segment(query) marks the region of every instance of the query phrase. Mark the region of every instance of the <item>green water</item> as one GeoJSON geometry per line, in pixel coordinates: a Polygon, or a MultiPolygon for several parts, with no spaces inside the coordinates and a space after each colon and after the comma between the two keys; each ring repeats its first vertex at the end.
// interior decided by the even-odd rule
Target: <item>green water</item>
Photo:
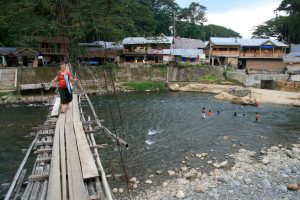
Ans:
{"type": "MultiPolygon", "coordinates": [[[[258,150],[263,147],[269,147],[276,144],[287,145],[298,141],[300,134],[300,108],[269,104],[258,107],[250,106],[243,106],[224,101],[214,100],[213,95],[200,93],[139,93],[121,94],[117,96],[118,101],[121,113],[122,120],[120,120],[116,102],[114,96],[93,96],[92,100],[101,119],[105,119],[104,125],[108,127],[113,131],[122,135],[122,126],[125,140],[129,143],[130,147],[124,151],[124,159],[125,159],[129,177],[135,176],[142,180],[159,169],[164,171],[180,167],[184,157],[189,155],[189,152],[206,152],[210,154],[210,159],[214,157],[218,160],[224,160],[224,154],[236,152],[240,148],[244,148],[252,150],[258,150]],[[214,116],[202,120],[201,115],[202,106],[215,112],[214,116]],[[260,112],[260,121],[256,124],[255,119],[255,112],[260,112]],[[220,115],[216,115],[217,110],[221,110],[220,115]],[[234,117],[233,112],[237,112],[238,116],[234,117]],[[237,145],[237,148],[232,148],[233,143],[237,145]],[[224,139],[224,136],[229,136],[228,140],[224,139]]],[[[108,143],[109,147],[101,152],[102,158],[107,174],[125,174],[120,166],[120,160],[119,153],[116,149],[114,143],[102,136],[97,136],[98,143],[108,143]]],[[[202,161],[194,159],[190,161],[191,167],[195,168],[205,166],[203,171],[208,171],[212,169],[206,165],[206,160],[202,161]]],[[[114,180],[110,184],[115,185],[114,180]]]]}
{"type": "MultiPolygon", "coordinates": [[[[196,153],[201,152],[209,152],[210,158],[214,157],[218,160],[224,160],[224,154],[236,152],[240,147],[252,150],[258,150],[262,147],[269,147],[276,144],[288,145],[299,141],[300,133],[300,108],[269,104],[258,107],[237,105],[224,101],[214,100],[213,95],[200,93],[180,93],[162,92],[160,93],[139,93],[119,94],[117,97],[121,114],[121,120],[114,96],[90,96],[99,117],[105,120],[104,124],[113,132],[119,133],[131,145],[123,153],[126,166],[129,177],[135,176],[141,181],[159,169],[163,171],[180,167],[183,159],[192,151],[196,153]],[[214,116],[202,120],[201,115],[202,106],[215,112],[214,116]],[[261,117],[259,122],[255,123],[255,112],[259,112],[261,117]],[[216,115],[217,110],[221,110],[220,115],[216,115]],[[233,112],[237,112],[238,116],[234,117],[233,112]],[[224,136],[229,136],[228,140],[224,140],[224,136]],[[233,144],[237,144],[237,148],[232,148],[233,144]]],[[[28,136],[34,126],[42,124],[46,119],[49,107],[44,105],[27,106],[21,105],[17,106],[2,106],[0,114],[0,183],[10,182],[24,156],[21,150],[27,148],[33,138],[28,136]]],[[[119,152],[112,141],[101,135],[96,135],[97,144],[107,143],[109,147],[100,150],[101,159],[107,174],[124,174],[120,162],[119,152]]],[[[212,170],[205,164],[207,160],[203,161],[194,159],[189,161],[193,168],[204,166],[203,171],[212,170]]],[[[125,189],[125,183],[109,180],[112,187],[122,185],[125,189]]],[[[33,158],[27,169],[31,171],[33,158]]],[[[162,179],[167,178],[166,174],[158,176],[162,179]]],[[[86,112],[88,107],[83,107],[86,112]]]]}
{"type": "MultiPolygon", "coordinates": [[[[10,183],[12,180],[21,162],[24,157],[25,153],[22,153],[22,149],[26,149],[30,144],[34,138],[29,136],[32,131],[32,127],[37,126],[45,122],[48,112],[49,107],[41,104],[32,104],[28,105],[16,105],[0,106],[0,171],[0,184],[5,183],[10,183]]],[[[30,173],[33,165],[31,158],[28,164],[28,169],[27,173],[30,173]]],[[[0,189],[0,196],[3,196],[3,191],[0,189]]]]}

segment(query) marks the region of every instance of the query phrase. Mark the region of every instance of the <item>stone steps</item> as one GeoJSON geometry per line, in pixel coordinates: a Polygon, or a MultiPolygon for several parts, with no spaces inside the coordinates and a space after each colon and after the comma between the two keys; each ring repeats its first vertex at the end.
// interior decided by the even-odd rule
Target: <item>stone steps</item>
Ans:
{"type": "Polygon", "coordinates": [[[14,69],[0,69],[0,90],[15,90],[15,76],[16,70],[14,69]]]}

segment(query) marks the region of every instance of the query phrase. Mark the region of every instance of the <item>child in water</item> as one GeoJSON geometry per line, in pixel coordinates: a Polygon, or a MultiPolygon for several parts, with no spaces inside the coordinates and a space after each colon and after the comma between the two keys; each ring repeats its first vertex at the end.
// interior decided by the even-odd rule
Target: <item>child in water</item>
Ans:
{"type": "Polygon", "coordinates": [[[257,123],[260,117],[258,112],[256,112],[255,119],[256,117],[256,121],[257,123]]]}
{"type": "Polygon", "coordinates": [[[207,114],[209,115],[207,116],[212,116],[213,114],[213,113],[210,109],[207,114]]]}
{"type": "Polygon", "coordinates": [[[202,118],[206,118],[205,109],[204,107],[202,110],[202,118]]]}

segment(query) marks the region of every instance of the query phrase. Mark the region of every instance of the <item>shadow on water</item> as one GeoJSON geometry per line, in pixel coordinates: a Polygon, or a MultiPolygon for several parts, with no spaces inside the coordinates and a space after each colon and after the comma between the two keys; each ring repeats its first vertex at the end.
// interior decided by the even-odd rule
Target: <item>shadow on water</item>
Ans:
{"type": "MultiPolygon", "coordinates": [[[[150,174],[155,174],[156,169],[164,171],[180,167],[185,157],[189,157],[191,152],[198,153],[205,152],[209,153],[209,158],[202,161],[200,159],[187,161],[195,168],[204,166],[203,171],[208,170],[206,163],[208,159],[214,158],[219,161],[225,160],[224,155],[236,152],[239,148],[243,148],[256,151],[264,146],[268,147],[278,143],[283,145],[295,142],[300,135],[300,112],[299,108],[277,105],[263,105],[259,107],[237,105],[224,101],[215,100],[211,94],[195,93],[173,93],[139,93],[121,94],[117,96],[120,107],[123,127],[125,138],[130,146],[124,153],[129,177],[135,176],[142,180],[150,174]],[[205,119],[201,119],[201,113],[202,107],[213,111],[214,115],[205,119]],[[255,112],[260,112],[260,121],[256,124],[255,119],[255,112]],[[237,117],[232,116],[234,112],[237,112],[237,117]],[[220,115],[217,115],[217,110],[220,110],[220,115]]],[[[120,118],[118,114],[118,108],[114,96],[93,96],[92,100],[96,108],[98,115],[101,119],[105,119],[104,125],[108,127],[113,132],[122,133],[120,118]]],[[[97,136],[98,143],[106,143],[110,144],[108,148],[101,151],[102,161],[104,164],[107,174],[118,174],[124,172],[120,168],[120,160],[118,151],[114,151],[114,144],[106,138],[101,136],[97,136]]]]}
{"type": "MultiPolygon", "coordinates": [[[[30,144],[34,138],[29,136],[32,131],[32,127],[42,124],[46,119],[48,112],[49,107],[42,104],[30,104],[28,105],[14,105],[0,106],[0,168],[0,184],[5,183],[10,183],[12,180],[21,162],[24,157],[25,153],[22,153],[22,149],[26,149],[30,144]]],[[[33,166],[34,156],[28,160],[27,166],[27,175],[30,173],[33,166]]],[[[0,196],[3,197],[5,190],[4,192],[0,186],[0,196]]]]}

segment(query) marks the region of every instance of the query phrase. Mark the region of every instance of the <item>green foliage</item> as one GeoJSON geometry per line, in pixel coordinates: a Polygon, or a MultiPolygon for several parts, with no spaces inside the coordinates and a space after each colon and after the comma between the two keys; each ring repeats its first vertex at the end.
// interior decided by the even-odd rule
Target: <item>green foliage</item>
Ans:
{"type": "Polygon", "coordinates": [[[200,63],[198,64],[193,64],[186,62],[188,63],[177,63],[177,67],[184,68],[189,68],[204,67],[211,67],[209,65],[205,65],[200,63]]]}
{"type": "Polygon", "coordinates": [[[256,27],[255,31],[253,33],[253,37],[261,37],[266,38],[273,37],[277,37],[278,40],[283,40],[287,41],[291,43],[300,43],[300,0],[283,0],[279,6],[276,11],[281,11],[285,12],[288,16],[278,16],[277,14],[276,18],[271,19],[260,25],[256,27]]]}
{"type": "Polygon", "coordinates": [[[206,7],[198,3],[194,2],[192,2],[189,6],[188,8],[185,8],[181,10],[179,15],[178,18],[180,20],[184,20],[189,22],[193,24],[202,24],[207,21],[205,17],[205,15],[206,7]]]}
{"type": "Polygon", "coordinates": [[[154,90],[165,90],[166,88],[164,83],[162,82],[148,81],[144,81],[142,82],[128,82],[123,84],[123,86],[125,86],[129,89],[131,89],[135,91],[139,91],[154,90]]]}
{"type": "Polygon", "coordinates": [[[198,25],[205,21],[205,15],[206,7],[200,4],[192,2],[188,8],[180,8],[175,0],[99,0],[95,1],[91,0],[80,1],[68,0],[61,1],[45,0],[12,0],[8,1],[2,1],[0,5],[0,46],[22,46],[35,47],[34,36],[44,36],[50,38],[56,36],[67,36],[70,40],[70,53],[71,59],[75,57],[83,51],[77,47],[78,42],[87,42],[99,40],[113,41],[118,42],[129,36],[153,36],[162,34],[171,35],[170,28],[176,20],[176,32],[182,37],[208,40],[209,36],[221,36],[234,37],[239,34],[223,27],[210,25],[206,26],[198,25]]]}
{"type": "Polygon", "coordinates": [[[204,41],[208,41],[210,37],[240,37],[242,36],[238,33],[230,29],[228,29],[224,27],[211,24],[206,26],[198,25],[190,23],[184,22],[177,22],[177,27],[176,32],[178,36],[189,38],[200,39],[204,41]]]}
{"type": "Polygon", "coordinates": [[[206,75],[199,77],[198,80],[199,81],[207,83],[217,83],[222,80],[223,80],[216,76],[211,74],[206,74],[206,75]]]}
{"type": "Polygon", "coordinates": [[[279,16],[281,17],[274,18],[267,21],[263,24],[260,25],[256,27],[255,31],[252,34],[254,39],[255,38],[267,38],[274,37],[278,39],[279,40],[290,40],[288,39],[288,35],[289,27],[287,26],[289,19],[289,17],[285,16],[279,16]]]}

